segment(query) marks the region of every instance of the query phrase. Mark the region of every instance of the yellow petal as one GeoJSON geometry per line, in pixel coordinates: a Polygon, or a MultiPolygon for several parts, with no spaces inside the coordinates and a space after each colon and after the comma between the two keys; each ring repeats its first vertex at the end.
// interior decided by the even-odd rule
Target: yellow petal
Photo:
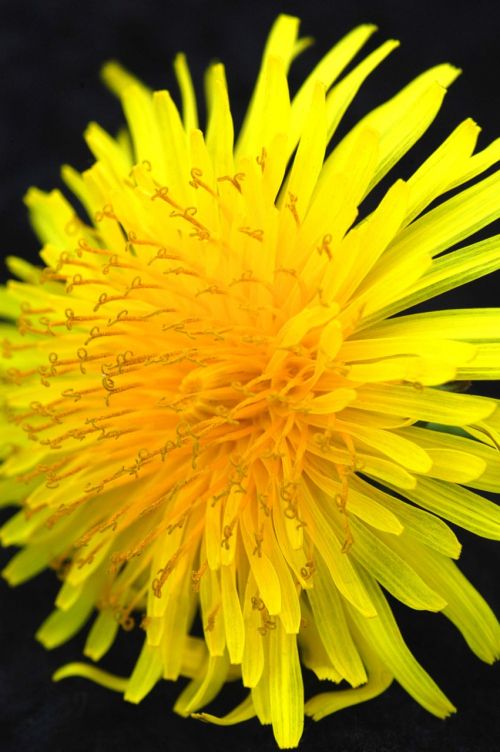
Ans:
{"type": "Polygon", "coordinates": [[[338,593],[326,566],[320,557],[316,557],[313,587],[307,592],[314,622],[314,627],[317,631],[325,651],[335,670],[353,686],[358,686],[366,682],[366,674],[355,642],[347,624],[341,598],[338,593]]]}
{"type": "Polygon", "coordinates": [[[363,686],[352,689],[344,689],[333,692],[321,693],[310,698],[305,705],[305,713],[316,721],[342,709],[374,698],[386,690],[392,682],[393,676],[380,659],[376,652],[371,648],[370,643],[354,630],[367,672],[367,682],[363,686]]]}
{"type": "Polygon", "coordinates": [[[220,726],[227,726],[237,724],[255,717],[255,711],[251,694],[249,694],[242,703],[224,716],[220,717],[204,712],[191,714],[192,717],[205,722],[220,726]]]}
{"type": "Polygon", "coordinates": [[[423,581],[411,566],[402,558],[396,554],[392,543],[396,539],[392,536],[386,538],[387,544],[356,519],[352,519],[350,523],[354,540],[352,548],[352,556],[381,584],[399,600],[414,609],[421,610],[440,611],[445,607],[446,601],[423,581]]]}
{"type": "Polygon", "coordinates": [[[235,578],[235,570],[234,565],[221,565],[221,593],[223,614],[226,636],[226,643],[231,663],[237,664],[241,663],[243,654],[245,634],[243,618],[239,597],[236,587],[235,578]]]}
{"type": "Polygon", "coordinates": [[[369,642],[389,671],[406,690],[412,696],[425,708],[430,712],[439,717],[445,717],[455,711],[454,707],[416,660],[413,656],[404,642],[386,600],[381,591],[372,578],[367,575],[363,574],[363,579],[365,586],[376,604],[378,615],[371,619],[365,619],[356,611],[349,606],[349,612],[353,621],[367,642],[369,642]]]}
{"type": "Polygon", "coordinates": [[[275,629],[269,631],[267,638],[269,642],[269,692],[271,720],[274,734],[279,747],[285,749],[296,747],[302,734],[304,719],[304,691],[297,647],[296,636],[286,633],[278,620],[275,629]]]}
{"type": "Polygon", "coordinates": [[[123,699],[135,704],[140,702],[152,689],[162,676],[163,668],[160,650],[157,646],[148,645],[145,640],[141,653],[128,682],[123,699]]]}
{"type": "Polygon", "coordinates": [[[183,110],[183,121],[185,130],[188,134],[193,130],[198,128],[198,122],[196,97],[189,69],[185,55],[179,52],[174,59],[174,69],[181,93],[183,110]]]}
{"type": "Polygon", "coordinates": [[[114,613],[110,609],[106,609],[99,612],[93,624],[86,641],[83,653],[94,661],[100,660],[105,653],[109,650],[115,638],[119,625],[114,613]]]}
{"type": "Polygon", "coordinates": [[[88,664],[80,663],[69,663],[57,670],[52,677],[56,682],[69,677],[78,677],[87,678],[108,689],[122,693],[124,693],[128,683],[128,678],[120,677],[88,664]]]}
{"type": "Polygon", "coordinates": [[[478,535],[500,541],[500,506],[468,489],[458,486],[455,482],[451,483],[424,478],[419,478],[416,488],[407,492],[407,496],[418,505],[423,507],[478,535]]]}
{"type": "Polygon", "coordinates": [[[177,700],[174,706],[174,710],[179,714],[186,717],[196,711],[204,705],[209,703],[218,693],[225,681],[227,676],[229,664],[226,656],[209,656],[207,661],[200,669],[197,677],[191,681],[183,691],[177,700]]]}

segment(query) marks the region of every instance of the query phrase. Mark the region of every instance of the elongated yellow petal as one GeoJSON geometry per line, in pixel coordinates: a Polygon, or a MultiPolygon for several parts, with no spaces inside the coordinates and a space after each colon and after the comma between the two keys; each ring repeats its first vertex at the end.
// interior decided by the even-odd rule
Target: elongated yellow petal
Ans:
{"type": "Polygon", "coordinates": [[[47,618],[38,630],[36,634],[37,639],[48,649],[52,649],[58,646],[67,640],[79,631],[90,615],[93,609],[93,603],[95,595],[95,585],[85,589],[79,596],[79,598],[71,607],[66,610],[57,609],[47,618]]]}
{"type": "Polygon", "coordinates": [[[411,224],[393,245],[386,259],[387,264],[396,256],[410,254],[415,260],[428,253],[434,256],[471,235],[499,217],[500,211],[497,201],[498,187],[500,180],[500,172],[497,172],[436,207],[411,224]]]}
{"type": "Polygon", "coordinates": [[[206,139],[206,145],[212,160],[213,168],[217,175],[231,175],[233,171],[233,124],[229,104],[224,69],[221,64],[214,64],[207,73],[207,89],[209,94],[207,98],[210,106],[206,139]]]}
{"type": "Polygon", "coordinates": [[[410,192],[410,200],[405,222],[410,223],[436,197],[442,194],[454,181],[457,175],[464,171],[464,166],[468,161],[474,149],[480,129],[472,120],[468,119],[459,125],[448,138],[421,166],[408,181],[410,192]]]}
{"type": "MultiPolygon", "coordinates": [[[[494,614],[484,600],[459,570],[456,565],[447,558],[434,553],[427,558],[425,567],[422,566],[422,554],[413,546],[409,555],[412,564],[428,582],[433,584],[446,599],[447,604],[442,613],[453,622],[460,630],[472,650],[483,660],[492,664],[500,655],[500,626],[494,614]]],[[[406,546],[403,539],[400,546],[406,546]]]]}
{"type": "Polygon", "coordinates": [[[305,703],[305,713],[315,720],[319,720],[343,708],[364,702],[377,696],[387,689],[392,682],[393,676],[380,659],[376,652],[371,648],[370,643],[359,634],[355,634],[368,674],[366,683],[361,687],[353,689],[345,689],[322,693],[314,696],[305,703]]]}
{"type": "Polygon", "coordinates": [[[191,717],[220,726],[224,726],[233,725],[250,719],[255,716],[255,711],[251,695],[249,695],[243,702],[223,717],[219,717],[209,713],[204,712],[198,713],[192,713],[191,717]]]}
{"type": "Polygon", "coordinates": [[[69,663],[57,670],[53,676],[53,680],[57,682],[68,677],[77,677],[88,678],[104,687],[118,692],[123,693],[127,687],[128,679],[126,678],[113,675],[103,670],[88,664],[80,663],[69,663]]]}
{"type": "Polygon", "coordinates": [[[358,686],[366,682],[366,674],[357,647],[350,634],[343,607],[342,600],[331,585],[331,576],[322,560],[317,558],[314,586],[308,594],[313,620],[324,649],[335,671],[353,686],[358,686]]]}
{"type": "Polygon", "coordinates": [[[299,637],[299,643],[301,659],[303,664],[314,672],[318,679],[331,681],[338,683],[342,681],[342,676],[333,665],[329,657],[319,634],[315,621],[308,604],[303,598],[301,604],[303,616],[303,625],[299,637]]]}
{"type": "MultiPolygon", "coordinates": [[[[497,341],[500,322],[500,309],[494,308],[472,309],[460,309],[452,310],[434,311],[403,316],[385,321],[369,328],[369,337],[388,336],[402,336],[406,337],[410,335],[423,336],[431,334],[433,338],[453,338],[459,331],[461,340],[475,342],[477,341],[497,341]]],[[[364,336],[368,336],[368,332],[364,332],[364,336]]]]}
{"type": "Polygon", "coordinates": [[[187,716],[198,710],[204,705],[209,703],[218,692],[226,679],[228,668],[227,656],[219,656],[215,657],[209,656],[207,663],[201,667],[196,678],[189,683],[177,700],[173,710],[183,716],[187,716]]]}
{"type": "Polygon", "coordinates": [[[189,133],[194,129],[198,128],[198,121],[196,97],[189,69],[185,55],[179,53],[174,60],[174,69],[178,82],[182,97],[183,113],[183,121],[186,132],[189,133]]]}
{"type": "Polygon", "coordinates": [[[274,24],[267,41],[260,72],[251,102],[242,125],[235,152],[236,157],[251,155],[255,158],[259,153],[264,144],[257,138],[267,119],[266,106],[270,104],[267,88],[268,66],[270,59],[282,60],[285,72],[292,61],[298,30],[299,20],[290,16],[280,15],[274,24]]]}
{"type": "MultiPolygon", "coordinates": [[[[352,511],[353,502],[359,491],[362,495],[362,503],[366,505],[366,500],[370,499],[379,506],[392,513],[403,523],[401,532],[405,531],[416,540],[449,557],[459,558],[461,547],[454,533],[442,520],[419,509],[409,505],[358,478],[352,482],[353,487],[350,491],[349,500],[349,507],[352,511]]],[[[373,525],[383,532],[393,532],[385,530],[380,526],[373,525]]],[[[419,479],[417,486],[421,485],[419,479]]]]}
{"type": "Polygon", "coordinates": [[[158,647],[149,645],[145,641],[140,655],[133,672],[128,682],[124,696],[127,701],[134,703],[138,703],[145,697],[160,678],[162,673],[162,666],[158,647]]]}
{"type": "Polygon", "coordinates": [[[268,636],[269,644],[269,692],[271,720],[274,734],[278,745],[284,749],[296,747],[302,734],[304,719],[304,710],[303,685],[295,636],[287,634],[278,621],[276,628],[270,631],[268,636]]]}
{"type": "Polygon", "coordinates": [[[110,648],[114,640],[119,627],[118,621],[111,610],[106,610],[99,613],[94,622],[85,643],[84,654],[94,661],[98,661],[110,648]]]}
{"type": "MultiPolygon", "coordinates": [[[[403,530],[403,526],[396,516],[383,505],[379,504],[369,495],[365,495],[357,492],[350,488],[349,491],[349,511],[374,527],[398,535],[403,530]]],[[[326,467],[322,473],[315,468],[309,466],[307,469],[307,474],[316,485],[326,494],[331,497],[333,501],[340,491],[340,484],[336,483],[326,475],[326,467]]]]}
{"type": "Polygon", "coordinates": [[[240,603],[236,589],[234,565],[221,566],[221,597],[226,636],[226,642],[231,662],[237,664],[241,663],[243,654],[244,642],[245,637],[243,617],[241,609],[240,603]]]}
{"type": "Polygon", "coordinates": [[[364,575],[363,580],[366,587],[377,606],[377,617],[370,619],[364,619],[358,615],[356,611],[349,607],[349,612],[356,626],[364,637],[373,647],[378,656],[400,684],[422,705],[430,712],[439,717],[445,717],[455,711],[454,707],[415,659],[404,642],[384,596],[377,585],[368,575],[364,575]]]}
{"type": "Polygon", "coordinates": [[[456,394],[443,390],[428,388],[417,390],[413,387],[393,385],[389,387],[384,385],[377,386],[369,385],[357,391],[357,397],[352,406],[358,409],[380,412],[389,412],[415,419],[441,423],[445,425],[468,425],[491,415],[496,407],[496,402],[490,399],[468,395],[456,394]]]}
{"type": "Polygon", "coordinates": [[[354,519],[350,521],[353,537],[356,542],[352,549],[352,556],[368,571],[390,592],[395,595],[398,599],[413,608],[422,610],[439,611],[445,607],[446,601],[436,592],[425,584],[412,567],[408,565],[404,559],[395,554],[392,545],[392,536],[388,541],[388,545],[384,544],[376,535],[372,533],[359,522],[354,519]]]}
{"type": "MultiPolygon", "coordinates": [[[[378,312],[378,318],[391,315],[454,288],[495,271],[500,267],[500,237],[496,235],[484,241],[478,242],[459,250],[443,255],[434,260],[429,268],[406,292],[399,300],[393,302],[378,312]]],[[[367,317],[366,325],[371,320],[367,317]]]]}
{"type": "Polygon", "coordinates": [[[360,121],[335,150],[329,159],[336,161],[348,149],[360,130],[369,127],[382,135],[377,166],[369,188],[375,186],[399,159],[409,149],[428,127],[438,112],[446,91],[445,87],[451,84],[460,72],[456,69],[448,65],[441,65],[426,71],[385,104],[376,109],[360,121]]]}
{"type": "Polygon", "coordinates": [[[326,520],[314,498],[314,494],[308,491],[306,497],[309,503],[305,516],[308,523],[308,532],[323,558],[333,581],[343,596],[367,617],[375,615],[375,609],[362,584],[357,570],[351,561],[349,556],[341,552],[342,545],[333,533],[331,525],[327,525],[326,520]],[[328,536],[327,532],[328,527],[330,528],[328,536]]]}
{"type": "Polygon", "coordinates": [[[500,507],[494,503],[466,488],[442,481],[420,478],[416,487],[408,492],[408,497],[424,508],[429,510],[476,534],[487,538],[500,539],[500,507]]]}
{"type": "Polygon", "coordinates": [[[312,93],[319,81],[327,91],[332,84],[376,29],[373,25],[366,24],[357,27],[349,33],[342,39],[325,55],[305,81],[293,99],[290,129],[290,147],[293,148],[298,141],[300,133],[304,132],[304,124],[308,116],[312,93]]]}
{"type": "MultiPolygon", "coordinates": [[[[344,114],[362,85],[366,79],[385,58],[400,45],[396,40],[388,40],[371,53],[360,63],[338,84],[329,92],[327,99],[327,119],[328,123],[327,132],[328,141],[333,136],[344,114]]],[[[338,146],[333,154],[337,158],[339,151],[338,146]]]]}

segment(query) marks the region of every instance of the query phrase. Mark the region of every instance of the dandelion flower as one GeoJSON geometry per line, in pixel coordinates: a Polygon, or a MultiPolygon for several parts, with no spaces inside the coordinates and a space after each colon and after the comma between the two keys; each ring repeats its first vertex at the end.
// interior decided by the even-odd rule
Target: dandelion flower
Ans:
{"type": "Polygon", "coordinates": [[[53,610],[36,635],[45,648],[61,645],[92,619],[84,653],[93,662],[105,655],[120,628],[142,627],[145,641],[130,678],[114,676],[88,662],[65,665],[54,677],[85,675],[139,702],[160,679],[191,678],[174,707],[179,714],[228,725],[253,717],[269,725],[282,749],[298,745],[305,713],[316,719],[381,694],[395,678],[425,709],[442,718],[455,709],[405,645],[384,591],[413,609],[441,612],[452,621],[481,660],[491,663],[499,651],[499,628],[491,610],[455,565],[461,546],[446,520],[492,540],[500,537],[499,509],[480,492],[500,492],[500,408],[497,400],[460,392],[459,383],[497,378],[500,373],[500,308],[404,313],[409,307],[500,268],[500,237],[466,240],[500,216],[500,173],[489,170],[500,157],[500,141],[474,152],[479,127],[465,119],[407,180],[394,180],[370,214],[358,207],[432,123],[458,70],[446,63],[429,69],[364,118],[339,140],[337,127],[362,83],[398,44],[388,40],[342,74],[375,29],[365,24],[348,33],[320,62],[291,99],[287,83],[288,66],[309,41],[298,39],[298,19],[281,15],[271,30],[253,95],[236,143],[223,65],[214,63],[207,71],[207,126],[199,130],[195,95],[184,56],[174,62],[183,102],[180,113],[167,91],[152,92],[115,62],[104,66],[104,80],[122,102],[129,128],[115,139],[93,122],[84,136],[97,162],[82,174],[64,166],[62,177],[88,214],[80,217],[60,191],[29,190],[26,200],[34,227],[43,244],[41,267],[10,257],[13,280],[0,292],[2,348],[2,501],[21,508],[1,529],[2,543],[21,547],[2,573],[15,586],[51,566],[63,581],[53,610]],[[227,681],[240,680],[249,692],[244,702],[222,719],[203,711],[227,681]],[[302,665],[325,681],[325,692],[304,701],[302,665]],[[198,613],[203,632],[192,627],[198,613]]]}

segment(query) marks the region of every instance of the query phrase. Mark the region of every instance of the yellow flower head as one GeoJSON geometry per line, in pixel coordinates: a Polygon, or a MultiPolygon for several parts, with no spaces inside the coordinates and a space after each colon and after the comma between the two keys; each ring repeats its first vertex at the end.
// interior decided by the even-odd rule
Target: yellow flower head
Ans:
{"type": "Polygon", "coordinates": [[[452,562],[461,553],[458,539],[440,517],[488,538],[500,538],[499,510],[476,491],[500,492],[500,409],[496,400],[457,392],[456,383],[500,376],[500,309],[439,310],[395,316],[409,307],[500,268],[500,236],[467,244],[467,238],[500,216],[500,172],[461,187],[498,162],[500,141],[474,154],[479,128],[471,119],[463,121],[409,179],[394,181],[371,214],[358,210],[364,199],[432,123],[458,70],[444,63],[423,73],[338,140],[335,130],[364,80],[397,44],[388,40],[341,76],[375,28],[364,25],[347,34],[320,62],[291,100],[287,83],[288,67],[308,41],[298,40],[298,19],[281,15],[270,32],[255,90],[236,144],[223,65],[212,65],[206,75],[208,126],[200,131],[189,72],[183,55],[174,62],[183,100],[181,116],[167,91],[152,92],[114,62],[104,67],[104,80],[122,101],[129,128],[115,140],[94,123],[85,136],[97,163],[82,174],[65,166],[62,177],[88,213],[80,217],[59,191],[29,190],[26,200],[42,246],[42,269],[16,258],[8,261],[17,278],[1,290],[2,500],[22,507],[1,529],[2,543],[22,546],[3,572],[9,584],[20,583],[51,566],[63,579],[54,610],[36,636],[49,649],[67,640],[93,618],[84,653],[96,662],[109,650],[118,629],[143,628],[144,646],[130,678],[116,677],[88,664],[69,664],[55,676],[86,675],[138,702],[162,679],[192,678],[175,705],[176,712],[227,725],[256,716],[272,728],[280,748],[298,745],[305,713],[316,719],[379,694],[395,679],[424,707],[441,718],[455,709],[405,646],[382,589],[412,608],[441,611],[454,622],[478,657],[491,663],[499,651],[499,627],[489,608],[452,562]],[[237,679],[249,688],[247,699],[223,719],[201,712],[226,681],[237,679]],[[329,683],[325,692],[304,702],[301,664],[329,683]],[[195,614],[200,613],[203,635],[192,635],[195,614]],[[344,679],[352,688],[334,689],[344,679]]]}

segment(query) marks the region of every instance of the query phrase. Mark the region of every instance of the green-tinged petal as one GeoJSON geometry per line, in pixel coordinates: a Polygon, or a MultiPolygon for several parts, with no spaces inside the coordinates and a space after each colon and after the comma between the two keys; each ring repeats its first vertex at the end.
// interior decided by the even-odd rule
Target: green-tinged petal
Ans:
{"type": "Polygon", "coordinates": [[[446,601],[432,588],[428,586],[406,560],[396,553],[391,543],[393,536],[387,538],[387,543],[383,543],[381,539],[356,519],[350,519],[350,525],[354,542],[351,548],[352,556],[379,582],[392,594],[404,603],[412,608],[421,610],[440,611],[445,607],[446,601]]]}
{"type": "Polygon", "coordinates": [[[442,613],[456,625],[475,654],[485,662],[492,663],[500,657],[500,625],[492,611],[481,596],[459,570],[456,565],[447,558],[436,553],[425,553],[414,546],[408,546],[403,538],[397,545],[401,548],[424,579],[435,587],[446,598],[447,604],[442,613]]]}
{"type": "Polygon", "coordinates": [[[340,683],[343,677],[333,665],[329,657],[319,634],[316,622],[305,599],[302,599],[301,604],[303,616],[303,621],[298,639],[302,664],[314,672],[318,679],[323,680],[328,680],[336,683],[340,683]]]}
{"type": "MultiPolygon", "coordinates": [[[[388,510],[384,504],[380,504],[368,494],[364,495],[350,487],[349,492],[349,512],[355,515],[366,522],[373,527],[397,535],[399,535],[403,529],[403,525],[398,518],[392,511],[388,510]]],[[[320,472],[310,465],[306,472],[313,482],[328,496],[332,499],[332,503],[336,503],[335,498],[340,492],[340,485],[327,476],[327,466],[320,472]]]]}
{"type": "Polygon", "coordinates": [[[313,586],[307,593],[315,628],[331,664],[337,672],[353,686],[358,686],[366,681],[366,674],[357,648],[349,629],[342,604],[342,600],[332,582],[331,575],[320,556],[316,558],[313,586]]]}
{"type": "Polygon", "coordinates": [[[365,639],[354,629],[354,633],[366,668],[367,680],[363,686],[352,689],[345,689],[322,693],[314,696],[305,703],[305,713],[317,721],[337,711],[366,701],[378,696],[388,688],[393,680],[393,676],[380,659],[376,652],[371,647],[370,642],[365,639]]]}
{"type": "Polygon", "coordinates": [[[163,668],[160,650],[157,646],[151,646],[145,641],[141,652],[125,690],[124,698],[131,703],[139,703],[152,689],[162,676],[163,668]]]}
{"type": "MultiPolygon", "coordinates": [[[[351,481],[351,487],[349,497],[349,509],[352,509],[352,500],[360,490],[363,500],[372,497],[379,505],[391,511],[401,522],[404,530],[417,541],[451,558],[458,558],[461,551],[461,546],[454,533],[442,520],[388,494],[380,489],[368,484],[360,478],[356,478],[351,481]]],[[[423,483],[427,480],[418,480],[417,488],[423,483]]],[[[406,490],[405,496],[412,498],[406,490]]],[[[388,532],[380,529],[383,532],[388,532]]]]}
{"type": "Polygon", "coordinates": [[[299,660],[296,636],[286,633],[278,620],[275,628],[269,631],[267,638],[269,642],[269,691],[271,720],[274,734],[279,747],[285,749],[296,747],[302,734],[304,721],[304,694],[302,677],[299,660]]]}
{"type": "MultiPolygon", "coordinates": [[[[17,553],[13,557],[2,571],[2,575],[10,585],[18,585],[28,580],[45,569],[55,559],[59,552],[58,550],[52,550],[47,545],[43,544],[36,545],[32,544],[17,553]]],[[[60,549],[64,549],[64,544],[60,544],[60,549]]]]}
{"type": "Polygon", "coordinates": [[[406,496],[420,506],[480,536],[500,541],[500,506],[474,492],[455,483],[445,482],[420,477],[415,488],[405,492],[406,496]]]}
{"type": "Polygon", "coordinates": [[[197,711],[202,707],[207,704],[216,696],[226,680],[230,663],[225,655],[223,656],[209,656],[206,662],[200,669],[196,678],[191,681],[183,691],[175,703],[174,710],[182,716],[187,716],[197,711]]]}
{"type": "Polygon", "coordinates": [[[256,714],[261,724],[267,725],[272,723],[271,715],[270,692],[269,659],[269,642],[267,639],[263,642],[264,652],[264,662],[262,674],[258,683],[251,690],[252,699],[256,714]]]}
{"type": "Polygon", "coordinates": [[[163,678],[176,680],[182,671],[182,662],[188,633],[194,616],[195,604],[195,593],[185,588],[168,599],[167,607],[162,618],[161,639],[161,654],[163,665],[163,678]]]}
{"type": "Polygon", "coordinates": [[[416,660],[406,645],[399,630],[385,598],[380,589],[372,577],[367,574],[362,573],[362,579],[377,608],[377,616],[371,619],[365,619],[348,605],[348,609],[350,616],[364,638],[373,648],[387,669],[406,690],[411,695],[424,707],[430,712],[439,717],[445,717],[455,711],[454,707],[416,660]]]}
{"type": "Polygon", "coordinates": [[[423,428],[412,427],[405,430],[405,434],[409,438],[419,442],[428,452],[434,460],[434,470],[439,465],[440,473],[435,473],[435,477],[457,483],[464,483],[480,490],[500,492],[500,454],[496,449],[474,440],[440,431],[433,431],[423,428]]]}
{"type": "Polygon", "coordinates": [[[140,87],[147,92],[149,91],[139,79],[132,74],[117,61],[111,60],[104,65],[101,72],[101,76],[104,82],[107,86],[115,95],[120,97],[129,86],[135,86],[140,87]]]}
{"type": "Polygon", "coordinates": [[[52,649],[60,645],[65,642],[77,633],[87,621],[94,608],[95,603],[96,581],[89,583],[81,592],[78,599],[71,607],[66,610],[56,609],[51,614],[43,623],[38,630],[35,637],[48,649],[52,649]]]}
{"type": "Polygon", "coordinates": [[[54,190],[49,193],[44,192],[36,188],[30,188],[24,199],[30,213],[30,219],[34,229],[42,243],[51,243],[61,250],[65,250],[70,241],[67,229],[74,217],[75,212],[69,203],[59,190],[54,190]]]}
{"type": "MultiPolygon", "coordinates": [[[[181,668],[181,674],[189,678],[194,678],[198,676],[201,668],[205,663],[207,656],[207,652],[205,642],[200,638],[187,636],[184,645],[181,668]]],[[[230,671],[229,677],[233,678],[230,671]]]]}
{"type": "MultiPolygon", "coordinates": [[[[455,393],[427,387],[418,390],[411,386],[383,385],[367,385],[358,391],[356,400],[350,406],[365,411],[370,411],[400,415],[417,420],[436,422],[445,425],[466,425],[474,423],[491,415],[496,408],[496,401],[484,397],[455,393]]],[[[360,415],[360,422],[364,418],[360,415]]]]}
{"type": "Polygon", "coordinates": [[[231,663],[237,664],[241,663],[243,654],[245,635],[243,618],[241,606],[236,587],[234,566],[227,566],[223,565],[221,568],[221,597],[226,636],[226,641],[231,663]]]}
{"type": "Polygon", "coordinates": [[[115,614],[111,610],[107,609],[100,612],[94,622],[87,638],[84,649],[84,654],[94,661],[100,660],[110,648],[115,638],[119,628],[119,624],[115,614]]]}
{"type": "Polygon", "coordinates": [[[67,664],[56,671],[52,678],[56,682],[66,678],[77,677],[86,678],[106,688],[124,694],[129,680],[125,677],[120,677],[88,664],[74,662],[67,664]]]}
{"type": "Polygon", "coordinates": [[[197,713],[192,713],[190,716],[199,720],[221,726],[228,726],[248,720],[256,716],[251,694],[249,694],[242,703],[224,716],[223,717],[219,717],[212,714],[203,712],[197,713]]]}
{"type": "Polygon", "coordinates": [[[350,555],[341,552],[342,545],[333,531],[331,522],[327,520],[320,510],[318,503],[315,498],[316,492],[304,486],[306,501],[304,513],[308,528],[308,533],[324,560],[332,579],[342,595],[366,616],[372,616],[376,613],[374,607],[363,586],[356,569],[351,560],[350,555]]]}
{"type": "Polygon", "coordinates": [[[262,629],[262,615],[263,609],[259,610],[256,606],[261,606],[260,601],[256,600],[258,591],[257,583],[252,572],[249,572],[245,594],[244,606],[245,638],[241,669],[243,685],[251,688],[256,687],[260,680],[264,669],[264,651],[262,629]]]}
{"type": "MultiPolygon", "coordinates": [[[[21,280],[35,285],[40,282],[41,268],[35,266],[29,262],[21,258],[14,256],[7,256],[5,262],[10,272],[21,280]]],[[[14,301],[9,300],[9,288],[2,288],[2,300],[5,300],[8,316],[8,318],[15,318],[18,314],[18,309],[15,305],[14,301]]],[[[33,197],[37,194],[32,194],[33,197]]]]}

